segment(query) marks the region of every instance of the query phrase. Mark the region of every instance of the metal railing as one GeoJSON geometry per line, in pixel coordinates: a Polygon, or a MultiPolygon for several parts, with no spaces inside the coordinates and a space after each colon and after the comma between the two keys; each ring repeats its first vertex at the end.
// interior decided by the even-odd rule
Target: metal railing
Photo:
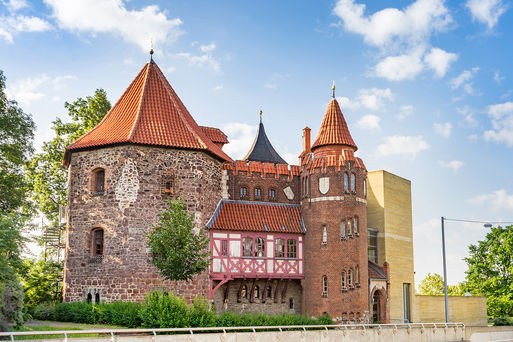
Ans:
{"type": "Polygon", "coordinates": [[[451,328],[455,329],[460,328],[465,330],[465,325],[462,323],[399,323],[397,324],[392,323],[388,324],[344,324],[322,325],[304,325],[282,326],[256,326],[234,327],[207,327],[185,328],[166,328],[144,329],[99,329],[81,330],[59,331],[34,331],[12,332],[0,332],[0,337],[9,337],[13,342],[17,336],[63,335],[65,341],[73,335],[87,335],[92,334],[110,336],[110,340],[114,342],[116,335],[134,335],[136,334],[157,336],[160,333],[164,333],[187,334],[191,336],[197,333],[221,333],[226,334],[229,332],[246,332],[255,333],[258,331],[272,331],[280,333],[284,331],[301,331],[306,333],[306,331],[322,330],[327,332],[330,330],[341,330],[345,331],[356,330],[361,330],[363,332],[370,329],[394,329],[395,332],[399,329],[408,329],[409,332],[414,328],[420,328],[423,333],[425,328],[443,329],[447,329],[451,328]]]}

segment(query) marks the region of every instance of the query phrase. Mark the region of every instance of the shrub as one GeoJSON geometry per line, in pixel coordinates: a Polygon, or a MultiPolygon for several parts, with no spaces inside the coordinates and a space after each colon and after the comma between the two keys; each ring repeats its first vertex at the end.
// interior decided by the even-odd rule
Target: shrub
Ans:
{"type": "Polygon", "coordinates": [[[54,319],[58,321],[67,322],[95,324],[95,318],[93,309],[93,305],[85,302],[73,302],[71,303],[60,303],[55,306],[54,319]]]}
{"type": "Polygon", "coordinates": [[[497,317],[490,320],[490,323],[495,326],[509,326],[513,325],[513,318],[511,317],[497,317]]]}
{"type": "Polygon", "coordinates": [[[207,299],[201,296],[202,297],[195,297],[195,298],[192,304],[189,308],[189,327],[210,327],[216,325],[216,317],[215,312],[207,299]]]}
{"type": "Polygon", "coordinates": [[[104,303],[94,306],[93,309],[96,323],[112,324],[130,328],[136,328],[142,325],[140,314],[142,307],[141,303],[131,302],[116,301],[111,303],[104,303]]]}
{"type": "Polygon", "coordinates": [[[143,327],[150,328],[168,328],[189,327],[189,308],[184,298],[168,292],[166,291],[155,291],[146,295],[145,302],[140,313],[143,327]]]}
{"type": "Polygon", "coordinates": [[[31,314],[34,319],[41,320],[55,320],[54,315],[55,308],[55,304],[51,303],[42,303],[34,306],[30,306],[28,309],[30,315],[31,314]]]}

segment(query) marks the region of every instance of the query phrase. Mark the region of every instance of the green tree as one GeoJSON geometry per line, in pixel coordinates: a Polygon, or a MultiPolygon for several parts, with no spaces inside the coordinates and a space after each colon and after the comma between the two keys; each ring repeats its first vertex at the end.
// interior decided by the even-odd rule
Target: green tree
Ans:
{"type": "Polygon", "coordinates": [[[207,235],[202,231],[195,233],[194,229],[193,216],[188,214],[183,202],[180,197],[177,201],[169,201],[169,207],[164,210],[159,219],[158,223],[153,225],[149,234],[147,234],[148,242],[151,252],[150,262],[156,267],[164,278],[170,280],[175,281],[175,293],[176,291],[176,281],[187,281],[191,280],[193,276],[202,272],[208,268],[210,260],[210,253],[207,248],[209,243],[207,235]]]}
{"type": "Polygon", "coordinates": [[[63,268],[61,263],[53,261],[46,261],[42,260],[36,261],[28,259],[24,261],[25,270],[22,282],[25,294],[25,303],[29,305],[34,305],[51,302],[55,303],[62,301],[62,276],[63,268]]]}
{"type": "Polygon", "coordinates": [[[475,244],[469,246],[469,256],[465,258],[468,268],[466,272],[466,288],[474,295],[483,295],[487,297],[487,303],[488,315],[492,317],[509,316],[513,316],[513,224],[504,228],[499,226],[491,229],[484,239],[475,244]]]}
{"type": "MultiPolygon", "coordinates": [[[[420,282],[418,289],[418,294],[423,295],[444,295],[444,284],[443,277],[436,273],[428,273],[426,277],[420,282]]],[[[460,296],[464,294],[463,288],[464,284],[460,284],[456,285],[448,285],[448,295],[453,296],[460,296]]]]}
{"type": "Polygon", "coordinates": [[[64,105],[72,122],[65,123],[59,117],[54,121],[52,128],[55,133],[55,137],[51,140],[44,143],[42,148],[43,152],[36,154],[31,160],[27,169],[27,175],[32,184],[33,194],[33,199],[43,214],[52,221],[56,221],[58,213],[59,205],[66,205],[66,195],[67,191],[66,187],[67,173],[66,169],[62,164],[65,148],[67,146],[96,126],[103,118],[110,109],[111,105],[107,98],[106,92],[102,89],[96,89],[94,96],[87,96],[86,99],[80,98],[71,103],[67,102],[64,105]]]}

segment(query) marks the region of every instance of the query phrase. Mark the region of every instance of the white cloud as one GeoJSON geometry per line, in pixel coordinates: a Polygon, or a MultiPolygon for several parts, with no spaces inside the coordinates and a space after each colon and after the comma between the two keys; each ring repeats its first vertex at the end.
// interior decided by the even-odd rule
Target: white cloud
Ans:
{"type": "Polygon", "coordinates": [[[491,29],[497,24],[500,16],[506,12],[507,6],[502,0],[468,0],[466,4],[470,11],[473,19],[481,23],[487,24],[488,28],[491,29]]]}
{"type": "Polygon", "coordinates": [[[381,129],[380,124],[380,117],[373,115],[369,114],[362,117],[356,124],[356,126],[364,130],[373,131],[378,131],[381,129]]]}
{"type": "Polygon", "coordinates": [[[396,117],[398,120],[402,120],[409,116],[413,113],[414,109],[415,108],[411,105],[404,105],[400,107],[400,113],[396,115],[396,117]]]}
{"type": "Polygon", "coordinates": [[[394,96],[390,88],[383,88],[385,89],[377,88],[363,88],[359,90],[355,100],[352,100],[346,97],[337,97],[337,100],[342,108],[343,109],[347,109],[356,110],[360,108],[366,108],[372,110],[377,110],[381,108],[385,103],[393,100],[394,96]]]}
{"type": "Polygon", "coordinates": [[[442,161],[438,161],[438,164],[442,167],[452,169],[455,173],[465,164],[461,161],[455,160],[447,162],[442,161]]]}
{"type": "Polygon", "coordinates": [[[14,40],[14,35],[23,32],[42,32],[47,31],[52,29],[52,25],[46,21],[40,18],[32,16],[16,15],[18,16],[0,16],[0,37],[3,37],[8,43],[12,43],[14,40]]]}
{"type": "Polygon", "coordinates": [[[506,143],[509,147],[513,147],[513,102],[506,102],[501,104],[491,105],[487,107],[487,113],[490,118],[493,129],[484,132],[484,136],[485,140],[489,140],[506,143]]]}
{"type": "Polygon", "coordinates": [[[28,2],[27,4],[26,0],[10,0],[5,4],[9,11],[14,12],[24,8],[28,7],[28,2]]]}
{"type": "Polygon", "coordinates": [[[499,84],[506,78],[502,76],[501,76],[499,71],[495,71],[494,74],[494,81],[499,84]]]}
{"type": "Polygon", "coordinates": [[[15,100],[24,106],[30,106],[33,102],[41,99],[47,96],[50,91],[59,91],[64,86],[64,82],[71,79],[75,79],[75,76],[69,75],[50,77],[44,74],[37,77],[22,79],[9,84],[6,90],[8,97],[15,100]]]}
{"type": "Polygon", "coordinates": [[[437,48],[432,48],[430,52],[424,57],[424,61],[426,62],[427,66],[435,71],[435,75],[440,78],[444,76],[448,70],[451,63],[452,63],[458,59],[458,55],[454,53],[449,53],[441,49],[437,48]]]}
{"type": "Polygon", "coordinates": [[[348,109],[351,110],[356,110],[360,108],[360,104],[357,100],[355,101],[352,100],[347,97],[338,97],[336,98],[342,110],[348,109]]]}
{"type": "Polygon", "coordinates": [[[70,31],[87,32],[93,35],[100,33],[109,33],[120,37],[127,42],[135,44],[145,51],[149,49],[151,40],[156,44],[172,43],[183,33],[179,28],[182,22],[179,18],[169,19],[167,11],[161,11],[157,5],[151,5],[138,10],[127,10],[122,0],[77,0],[73,1],[63,0],[43,0],[52,10],[59,27],[70,31]]]}
{"type": "Polygon", "coordinates": [[[375,72],[377,76],[392,81],[412,80],[422,71],[424,67],[419,54],[416,53],[412,54],[406,54],[398,56],[391,56],[387,57],[378,63],[375,68],[375,72]]]}
{"type": "Polygon", "coordinates": [[[490,194],[483,194],[470,199],[469,198],[469,203],[476,205],[484,206],[485,205],[492,208],[496,211],[504,209],[509,211],[513,210],[513,195],[509,195],[505,189],[497,190],[490,194]]]}
{"type": "Polygon", "coordinates": [[[401,136],[395,135],[393,136],[385,137],[384,142],[377,147],[377,152],[379,156],[402,155],[407,156],[413,158],[415,158],[418,153],[422,151],[430,148],[430,146],[424,139],[421,135],[417,136],[401,136]]]}
{"type": "Polygon", "coordinates": [[[188,53],[182,52],[175,55],[178,57],[184,59],[188,62],[189,65],[193,66],[202,67],[206,67],[211,69],[217,73],[221,71],[220,64],[214,57],[209,54],[199,55],[199,56],[188,53]]]}
{"type": "Polygon", "coordinates": [[[244,123],[230,122],[223,125],[222,129],[227,135],[230,143],[224,146],[222,150],[235,159],[239,159],[243,158],[250,148],[253,142],[256,135],[257,126],[249,125],[244,123]]]}
{"type": "Polygon", "coordinates": [[[477,73],[479,71],[479,67],[473,67],[473,68],[469,70],[465,70],[460,74],[456,77],[450,80],[449,84],[450,84],[452,90],[456,90],[462,86],[463,90],[467,93],[471,95],[475,93],[475,90],[473,89],[473,85],[471,81],[477,73]]]}
{"type": "Polygon", "coordinates": [[[477,121],[474,117],[474,112],[475,112],[470,106],[466,105],[463,107],[459,107],[456,109],[458,113],[464,116],[464,121],[468,126],[473,127],[477,126],[477,121]]]}
{"type": "Polygon", "coordinates": [[[213,88],[214,93],[215,92],[219,91],[223,89],[223,85],[219,85],[213,88]]]}
{"type": "Polygon", "coordinates": [[[450,137],[452,128],[452,124],[448,122],[444,123],[434,123],[434,128],[436,133],[442,136],[447,138],[450,137]]]}
{"type": "Polygon", "coordinates": [[[213,43],[212,43],[208,45],[204,45],[200,46],[200,50],[205,53],[211,52],[215,50],[216,49],[216,45],[213,43]]]}

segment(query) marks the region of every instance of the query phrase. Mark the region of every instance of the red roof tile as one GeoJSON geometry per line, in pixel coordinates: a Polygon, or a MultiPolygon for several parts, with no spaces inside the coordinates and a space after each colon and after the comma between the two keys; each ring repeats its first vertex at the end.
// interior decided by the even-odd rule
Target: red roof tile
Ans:
{"type": "Polygon", "coordinates": [[[66,154],[72,151],[124,143],[129,143],[199,150],[204,150],[222,160],[231,161],[231,158],[212,142],[194,120],[169,83],[157,65],[152,61],[145,65],[117,102],[98,125],[66,148],[66,154]]]}
{"type": "Polygon", "coordinates": [[[300,214],[300,205],[275,203],[257,202],[222,200],[219,204],[213,216],[207,225],[208,229],[214,229],[238,231],[270,232],[293,233],[305,233],[300,214]]]}
{"type": "Polygon", "coordinates": [[[325,115],[322,122],[316,139],[311,148],[312,151],[320,146],[329,145],[345,145],[353,147],[355,151],[358,149],[351,136],[346,122],[336,99],[333,99],[329,104],[325,115]]]}
{"type": "Polygon", "coordinates": [[[227,135],[218,128],[205,126],[199,126],[201,129],[210,140],[216,143],[220,143],[225,144],[229,143],[228,138],[227,140],[227,135]]]}

